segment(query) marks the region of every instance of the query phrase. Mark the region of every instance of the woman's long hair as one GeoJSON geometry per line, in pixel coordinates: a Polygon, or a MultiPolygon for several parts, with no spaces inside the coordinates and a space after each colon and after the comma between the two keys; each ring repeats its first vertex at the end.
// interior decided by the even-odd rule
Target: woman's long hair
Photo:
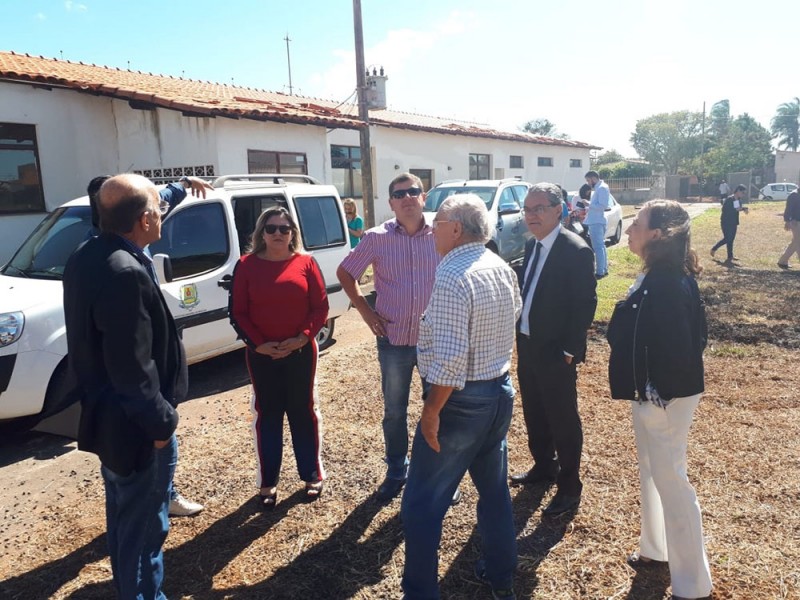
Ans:
{"type": "Polygon", "coordinates": [[[657,229],[661,230],[661,237],[649,241],[644,250],[644,257],[645,269],[649,271],[655,267],[681,271],[694,276],[699,275],[703,270],[696,252],[691,246],[690,217],[680,203],[672,200],[651,200],[643,205],[642,210],[648,209],[648,226],[650,230],[657,229]]]}
{"type": "Polygon", "coordinates": [[[263,238],[264,234],[264,229],[269,219],[276,216],[282,216],[287,220],[291,228],[291,239],[289,243],[289,251],[294,254],[298,252],[300,232],[296,223],[288,211],[282,207],[274,207],[264,211],[259,217],[252,235],[250,247],[248,253],[253,254],[257,254],[266,250],[266,243],[263,238]]]}

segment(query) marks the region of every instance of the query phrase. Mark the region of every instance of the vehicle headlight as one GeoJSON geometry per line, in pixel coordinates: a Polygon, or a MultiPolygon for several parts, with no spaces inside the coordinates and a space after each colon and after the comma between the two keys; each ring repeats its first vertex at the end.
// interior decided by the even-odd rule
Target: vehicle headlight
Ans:
{"type": "Polygon", "coordinates": [[[9,345],[19,339],[22,333],[24,325],[24,314],[21,312],[12,312],[10,313],[0,313],[0,347],[9,345]]]}

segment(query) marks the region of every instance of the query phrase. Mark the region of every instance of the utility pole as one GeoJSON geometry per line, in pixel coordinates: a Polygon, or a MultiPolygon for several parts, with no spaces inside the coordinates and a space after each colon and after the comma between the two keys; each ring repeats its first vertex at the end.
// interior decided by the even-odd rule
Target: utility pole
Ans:
{"type": "Polygon", "coordinates": [[[359,117],[362,122],[360,133],[360,147],[362,174],[362,194],[364,217],[366,228],[375,227],[375,218],[370,136],[364,53],[361,5],[360,0],[353,0],[355,51],[356,55],[357,85],[359,112],[359,117]]]}
{"type": "Polygon", "coordinates": [[[288,31],[284,39],[286,43],[287,58],[289,81],[289,94],[293,95],[292,77],[291,70],[290,53],[289,44],[291,40],[288,36],[288,31]]]}

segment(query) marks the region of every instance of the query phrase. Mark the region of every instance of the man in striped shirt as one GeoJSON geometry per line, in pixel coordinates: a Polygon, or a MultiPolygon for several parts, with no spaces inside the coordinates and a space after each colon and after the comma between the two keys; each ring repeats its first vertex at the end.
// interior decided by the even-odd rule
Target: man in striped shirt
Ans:
{"type": "Polygon", "coordinates": [[[396,217],[365,232],[360,241],[338,268],[337,276],[353,305],[376,337],[384,401],[383,429],[385,445],[386,476],[376,492],[379,500],[388,501],[397,496],[406,482],[408,467],[408,443],[407,409],[413,372],[417,362],[417,342],[420,318],[429,300],[439,259],[435,248],[432,229],[423,218],[425,195],[421,180],[413,174],[405,173],[395,178],[389,185],[390,206],[396,217]],[[373,268],[373,280],[377,297],[374,310],[363,295],[358,280],[371,264],[373,268]]]}
{"type": "Polygon", "coordinates": [[[517,559],[511,500],[507,484],[507,453],[506,436],[511,421],[514,392],[509,375],[516,325],[522,306],[516,275],[502,259],[484,246],[491,237],[492,227],[484,201],[472,193],[450,196],[441,206],[433,223],[437,251],[443,258],[436,271],[434,288],[420,325],[418,348],[419,371],[423,379],[424,406],[414,439],[408,480],[401,509],[406,555],[402,586],[407,600],[437,597],[438,552],[443,519],[461,479],[468,470],[479,494],[478,517],[482,556],[474,570],[481,581],[491,585],[493,598],[514,598],[513,577],[517,559]]]}

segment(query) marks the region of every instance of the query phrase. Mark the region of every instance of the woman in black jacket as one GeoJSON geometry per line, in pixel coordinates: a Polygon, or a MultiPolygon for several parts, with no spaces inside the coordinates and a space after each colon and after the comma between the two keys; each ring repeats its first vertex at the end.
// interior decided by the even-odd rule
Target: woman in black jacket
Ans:
{"type": "Polygon", "coordinates": [[[688,434],[704,385],[702,354],[706,344],[707,332],[704,309],[694,277],[702,270],[695,252],[690,246],[690,218],[678,202],[656,199],[645,204],[626,232],[630,249],[643,259],[644,269],[629,291],[627,298],[617,304],[607,331],[610,348],[609,379],[613,398],[631,400],[641,484],[641,526],[640,549],[628,558],[630,566],[641,567],[669,563],[673,598],[702,598],[711,594],[710,570],[704,546],[700,507],[694,490],[687,477],[687,454],[688,434]]]}

